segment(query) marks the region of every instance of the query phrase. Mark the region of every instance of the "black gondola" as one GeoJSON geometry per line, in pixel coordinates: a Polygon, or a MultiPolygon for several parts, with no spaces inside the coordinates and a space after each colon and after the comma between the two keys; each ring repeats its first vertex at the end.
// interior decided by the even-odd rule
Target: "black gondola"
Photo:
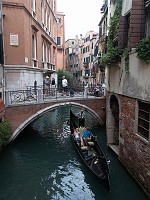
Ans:
{"type": "Polygon", "coordinates": [[[74,115],[72,111],[70,109],[70,123],[71,137],[79,154],[85,163],[94,174],[99,178],[101,182],[108,191],[110,192],[110,178],[108,164],[104,154],[101,149],[96,140],[94,139],[88,144],[93,146],[90,147],[92,148],[82,147],[81,148],[80,142],[77,141],[74,136],[74,129],[79,127],[79,121],[78,117],[74,115]]]}

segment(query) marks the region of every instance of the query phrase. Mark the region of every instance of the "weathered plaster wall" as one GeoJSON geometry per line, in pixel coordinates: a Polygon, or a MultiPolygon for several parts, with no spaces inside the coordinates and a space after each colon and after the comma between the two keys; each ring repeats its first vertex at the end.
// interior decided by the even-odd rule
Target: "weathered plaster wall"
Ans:
{"type": "Polygon", "coordinates": [[[132,7],[132,0],[123,0],[122,5],[122,16],[126,15],[131,9],[132,7]]]}
{"type": "Polygon", "coordinates": [[[129,72],[130,72],[129,76],[126,76],[125,80],[124,78],[124,83],[123,94],[148,101],[150,101],[150,80],[149,76],[150,72],[150,64],[146,64],[146,63],[141,61],[138,59],[137,58],[135,53],[130,55],[130,61],[129,72]]]}
{"type": "Polygon", "coordinates": [[[146,63],[141,61],[138,59],[137,58],[136,53],[132,53],[131,55],[130,53],[129,68],[129,72],[128,74],[125,70],[124,60],[122,57],[122,62],[118,65],[116,65],[112,64],[112,65],[108,67],[106,76],[108,81],[107,86],[108,91],[112,92],[117,93],[135,98],[140,99],[147,101],[150,101],[150,80],[149,76],[150,72],[150,64],[146,64],[146,63]]]}

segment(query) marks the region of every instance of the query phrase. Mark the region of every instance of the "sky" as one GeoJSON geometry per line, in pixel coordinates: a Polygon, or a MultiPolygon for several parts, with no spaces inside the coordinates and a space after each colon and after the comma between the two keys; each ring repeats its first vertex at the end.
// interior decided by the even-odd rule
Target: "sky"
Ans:
{"type": "Polygon", "coordinates": [[[77,35],[80,36],[81,33],[83,36],[84,37],[87,32],[91,30],[96,31],[94,32],[99,32],[99,28],[98,25],[100,21],[101,16],[100,13],[100,8],[102,7],[103,1],[104,0],[57,0],[57,11],[62,12],[65,14],[65,40],[71,39],[75,39],[76,34],[77,35]]]}

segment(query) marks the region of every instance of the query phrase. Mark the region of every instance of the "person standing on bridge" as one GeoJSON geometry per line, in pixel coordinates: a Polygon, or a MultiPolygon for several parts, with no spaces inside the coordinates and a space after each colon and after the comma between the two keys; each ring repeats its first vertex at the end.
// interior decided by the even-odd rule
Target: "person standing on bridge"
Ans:
{"type": "Polygon", "coordinates": [[[44,83],[45,95],[48,96],[50,89],[50,81],[49,76],[46,76],[45,81],[44,79],[44,83]]]}
{"type": "Polygon", "coordinates": [[[64,75],[62,78],[62,83],[63,91],[62,96],[63,96],[65,92],[68,97],[68,82],[66,78],[65,77],[64,75]]]}
{"type": "Polygon", "coordinates": [[[55,79],[56,78],[52,77],[51,85],[52,91],[52,96],[55,96],[56,88],[55,79]]]}

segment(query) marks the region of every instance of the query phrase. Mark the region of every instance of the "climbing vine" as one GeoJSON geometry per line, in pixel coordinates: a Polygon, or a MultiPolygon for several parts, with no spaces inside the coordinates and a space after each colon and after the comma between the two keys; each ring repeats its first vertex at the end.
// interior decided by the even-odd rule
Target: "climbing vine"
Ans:
{"type": "Polygon", "coordinates": [[[122,6],[122,0],[117,0],[116,4],[116,8],[114,14],[111,18],[110,20],[110,24],[108,36],[107,48],[107,52],[102,58],[102,63],[105,67],[108,63],[109,64],[113,62],[117,62],[118,58],[119,58],[119,54],[117,48],[117,46],[115,44],[115,39],[117,36],[119,29],[119,18],[121,14],[122,6]]]}
{"type": "Polygon", "coordinates": [[[125,48],[123,52],[123,56],[125,61],[125,69],[126,73],[129,73],[129,53],[128,48],[125,48]]]}
{"type": "Polygon", "coordinates": [[[11,127],[7,120],[5,120],[1,122],[0,125],[0,149],[1,151],[3,147],[6,146],[9,141],[9,140],[11,136],[11,127]]]}
{"type": "Polygon", "coordinates": [[[147,63],[148,65],[150,62],[150,38],[142,38],[144,39],[140,40],[136,47],[137,57],[141,60],[147,63]]]}

